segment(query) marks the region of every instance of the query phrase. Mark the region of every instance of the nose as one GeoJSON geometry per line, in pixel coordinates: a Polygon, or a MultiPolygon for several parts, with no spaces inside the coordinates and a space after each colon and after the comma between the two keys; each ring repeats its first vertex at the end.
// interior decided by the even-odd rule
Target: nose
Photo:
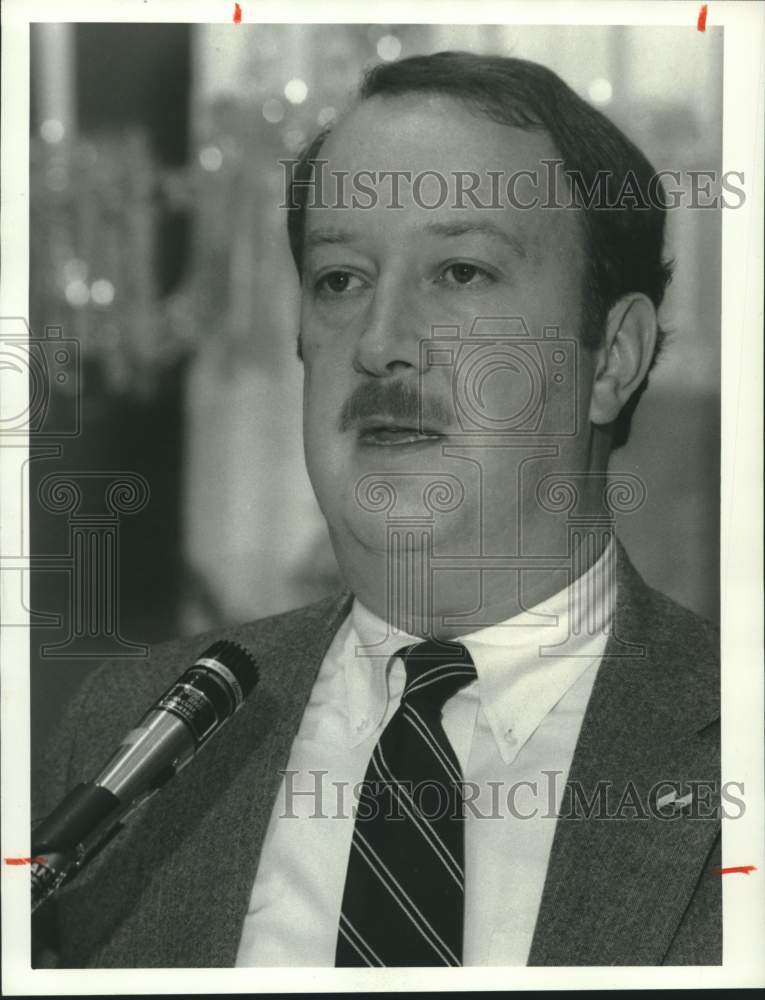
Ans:
{"type": "Polygon", "coordinates": [[[401,376],[418,373],[421,369],[421,344],[427,336],[427,329],[423,329],[415,295],[403,276],[378,282],[373,299],[364,317],[364,326],[358,338],[354,359],[354,368],[360,373],[376,377],[401,376]]]}

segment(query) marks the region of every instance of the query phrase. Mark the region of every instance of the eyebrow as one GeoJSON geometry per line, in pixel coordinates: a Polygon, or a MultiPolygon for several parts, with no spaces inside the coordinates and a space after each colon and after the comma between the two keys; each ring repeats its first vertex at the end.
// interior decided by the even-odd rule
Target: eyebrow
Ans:
{"type": "MultiPolygon", "coordinates": [[[[525,245],[518,237],[487,220],[474,222],[432,222],[423,227],[423,231],[428,234],[448,238],[456,238],[477,233],[498,239],[506,245],[521,259],[526,259],[528,255],[525,245]]],[[[304,250],[310,250],[323,245],[348,245],[358,240],[354,234],[342,230],[318,229],[305,235],[304,250]]]]}
{"type": "Polygon", "coordinates": [[[304,242],[304,248],[307,250],[325,244],[332,245],[353,243],[357,238],[352,234],[336,230],[316,230],[305,235],[304,242]]]}
{"type": "Polygon", "coordinates": [[[526,247],[518,237],[506,231],[492,222],[487,220],[479,222],[431,222],[424,227],[426,232],[436,235],[450,238],[477,233],[483,235],[488,235],[498,239],[511,248],[517,255],[523,259],[527,257],[526,247]]]}

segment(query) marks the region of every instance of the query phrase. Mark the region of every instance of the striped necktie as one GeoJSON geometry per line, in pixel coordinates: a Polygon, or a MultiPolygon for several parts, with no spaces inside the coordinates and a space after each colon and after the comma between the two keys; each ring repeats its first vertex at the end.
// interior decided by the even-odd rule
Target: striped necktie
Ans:
{"type": "Polygon", "coordinates": [[[399,650],[406,669],[406,683],[399,707],[386,726],[372,754],[358,802],[339,925],[335,966],[460,966],[462,962],[464,895],[464,829],[460,764],[440,722],[444,702],[477,676],[471,656],[462,644],[429,640],[399,650]]]}

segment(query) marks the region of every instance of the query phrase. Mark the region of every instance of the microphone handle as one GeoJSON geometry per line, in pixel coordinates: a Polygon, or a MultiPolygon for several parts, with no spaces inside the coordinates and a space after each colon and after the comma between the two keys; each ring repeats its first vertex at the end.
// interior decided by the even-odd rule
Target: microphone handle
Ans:
{"type": "Polygon", "coordinates": [[[32,831],[32,913],[103,848],[122,827],[122,822],[185,766],[194,756],[195,740],[187,722],[169,713],[151,708],[135,729],[130,731],[95,780],[75,786],[51,813],[32,831]]]}
{"type": "Polygon", "coordinates": [[[195,755],[241,706],[258,681],[257,664],[249,652],[235,642],[219,639],[206,650],[142,717],[137,726],[130,730],[94,780],[77,785],[49,815],[32,831],[32,903],[33,911],[96,854],[122,827],[122,823],[192,760],[195,755]]]}
{"type": "Polygon", "coordinates": [[[32,881],[32,913],[54,892],[121,828],[120,820],[128,810],[118,798],[105,788],[92,782],[76,785],[50,815],[33,830],[31,871],[32,881]]]}

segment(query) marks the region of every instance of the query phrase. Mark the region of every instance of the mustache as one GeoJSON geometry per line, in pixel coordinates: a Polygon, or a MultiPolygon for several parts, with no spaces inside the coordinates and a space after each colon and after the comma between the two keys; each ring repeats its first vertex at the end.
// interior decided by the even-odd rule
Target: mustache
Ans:
{"type": "Polygon", "coordinates": [[[397,422],[414,427],[445,427],[450,423],[451,413],[444,401],[436,397],[421,396],[418,385],[407,381],[375,380],[365,381],[355,389],[343,405],[339,417],[339,428],[341,432],[349,431],[362,419],[380,416],[393,418],[397,422]]]}

